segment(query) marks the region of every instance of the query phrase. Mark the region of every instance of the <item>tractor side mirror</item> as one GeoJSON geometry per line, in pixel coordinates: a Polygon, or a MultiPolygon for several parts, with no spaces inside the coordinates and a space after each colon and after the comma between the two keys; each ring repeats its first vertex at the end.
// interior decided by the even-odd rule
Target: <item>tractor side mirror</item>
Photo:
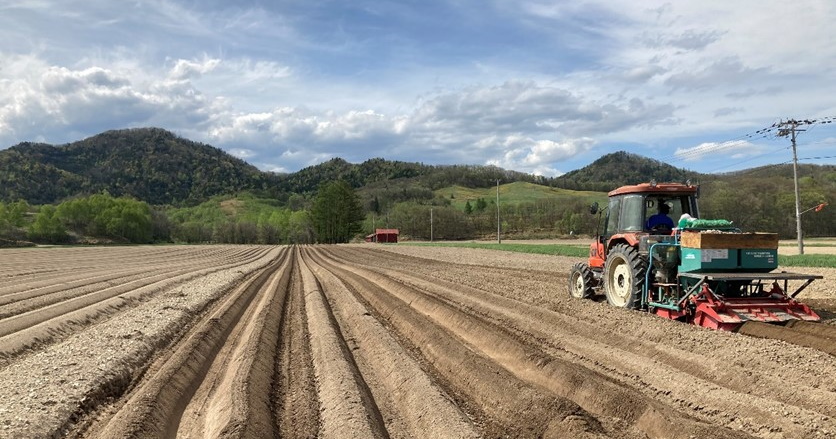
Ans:
{"type": "Polygon", "coordinates": [[[594,214],[598,213],[599,209],[599,205],[598,202],[593,202],[589,209],[590,214],[594,215],[594,214]]]}

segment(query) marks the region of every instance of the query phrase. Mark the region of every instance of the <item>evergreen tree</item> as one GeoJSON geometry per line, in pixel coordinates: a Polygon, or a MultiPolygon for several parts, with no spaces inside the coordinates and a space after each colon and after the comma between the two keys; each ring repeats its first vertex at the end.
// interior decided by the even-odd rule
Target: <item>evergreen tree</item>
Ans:
{"type": "Polygon", "coordinates": [[[338,181],[323,185],[318,192],[311,210],[311,214],[317,241],[321,243],[344,243],[349,241],[353,235],[361,231],[361,223],[364,218],[362,207],[358,197],[350,186],[345,181],[338,181]]]}
{"type": "Polygon", "coordinates": [[[375,213],[379,214],[380,212],[380,202],[377,195],[375,195],[371,203],[370,210],[375,213]]]}

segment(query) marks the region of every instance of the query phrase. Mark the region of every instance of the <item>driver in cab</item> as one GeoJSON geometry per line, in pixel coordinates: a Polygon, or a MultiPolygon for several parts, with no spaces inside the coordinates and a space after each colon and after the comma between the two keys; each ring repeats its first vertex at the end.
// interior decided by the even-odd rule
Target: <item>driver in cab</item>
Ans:
{"type": "Polygon", "coordinates": [[[659,205],[657,214],[653,215],[647,220],[646,227],[649,230],[665,230],[669,231],[673,229],[674,223],[672,219],[668,215],[670,209],[668,204],[661,202],[659,205]]]}

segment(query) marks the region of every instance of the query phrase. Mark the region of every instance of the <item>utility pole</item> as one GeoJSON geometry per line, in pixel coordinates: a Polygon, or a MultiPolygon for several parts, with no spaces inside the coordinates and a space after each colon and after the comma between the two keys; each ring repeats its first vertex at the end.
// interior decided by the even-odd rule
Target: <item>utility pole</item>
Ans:
{"type": "Polygon", "coordinates": [[[500,211],[499,187],[500,181],[501,180],[497,179],[496,194],[497,200],[496,198],[497,220],[497,243],[501,245],[501,234],[500,211]]]}
{"type": "Polygon", "coordinates": [[[800,198],[798,175],[798,164],[796,140],[796,133],[799,131],[807,131],[803,129],[798,129],[798,125],[809,124],[809,122],[791,119],[786,121],[782,121],[778,126],[779,127],[778,136],[783,137],[789,135],[791,139],[793,155],[794,193],[795,191],[795,205],[797,229],[797,239],[799,255],[803,255],[804,251],[802,229],[801,219],[800,198]]]}
{"type": "Polygon", "coordinates": [[[430,213],[430,241],[433,242],[433,209],[431,206],[430,213]]]}

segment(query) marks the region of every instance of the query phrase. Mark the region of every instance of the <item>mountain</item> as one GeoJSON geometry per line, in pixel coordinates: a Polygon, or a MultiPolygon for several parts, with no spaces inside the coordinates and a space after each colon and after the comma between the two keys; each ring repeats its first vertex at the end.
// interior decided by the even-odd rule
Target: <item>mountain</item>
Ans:
{"type": "Polygon", "coordinates": [[[83,140],[63,145],[24,142],[0,152],[0,201],[23,199],[32,204],[58,203],[64,199],[106,191],[114,196],[128,195],[155,205],[195,205],[217,195],[235,193],[246,190],[286,201],[291,194],[313,194],[323,182],[344,180],[356,188],[399,180],[401,186],[408,184],[431,190],[456,184],[468,187],[485,187],[493,185],[498,179],[504,182],[522,181],[544,182],[540,177],[490,166],[455,165],[451,166],[435,166],[374,158],[359,164],[353,164],[338,158],[288,174],[262,172],[253,166],[215,147],[181,138],[170,132],[159,128],[139,128],[108,131],[83,140]]]}
{"type": "MultiPolygon", "coordinates": [[[[500,183],[526,182],[565,189],[606,192],[623,185],[650,181],[693,181],[703,183],[706,190],[711,189],[710,181],[749,187],[773,187],[782,191],[791,179],[791,165],[771,166],[724,174],[701,174],[672,166],[657,160],[622,151],[605,155],[587,166],[555,178],[546,178],[489,166],[467,165],[430,165],[373,158],[357,165],[338,158],[288,174],[262,172],[253,166],[215,147],[181,138],[165,130],[154,127],[108,131],[77,142],[56,146],[39,143],[22,143],[0,152],[0,201],[26,200],[31,204],[57,203],[68,198],[106,191],[114,196],[129,195],[153,205],[196,205],[214,196],[248,191],[285,203],[295,194],[294,202],[310,198],[324,182],[344,180],[359,191],[365,202],[376,211],[403,201],[431,202],[435,191],[446,187],[487,188],[500,183]]],[[[836,183],[836,167],[807,165],[801,168],[802,184],[825,192],[836,183]]]]}
{"type": "Polygon", "coordinates": [[[290,193],[314,193],[322,182],[343,180],[356,189],[372,185],[377,186],[395,180],[407,181],[411,184],[418,185],[434,190],[447,186],[456,185],[473,188],[493,186],[499,180],[504,183],[523,181],[543,184],[546,180],[541,177],[491,166],[471,165],[426,165],[419,163],[384,160],[380,158],[374,158],[359,164],[352,164],[340,158],[335,158],[326,162],[305,168],[295,173],[279,175],[279,186],[282,191],[290,193]]]}
{"type": "Polygon", "coordinates": [[[657,160],[626,152],[620,151],[605,155],[584,168],[569,172],[552,180],[551,184],[560,188],[576,190],[601,191],[606,192],[621,186],[647,182],[653,179],[659,182],[683,182],[688,179],[696,182],[704,175],[695,172],[675,167],[657,160]]]}
{"type": "Polygon", "coordinates": [[[375,157],[360,164],[352,164],[340,158],[335,158],[328,161],[302,169],[296,173],[278,175],[279,187],[283,192],[292,193],[314,193],[322,183],[339,180],[345,180],[351,187],[358,188],[377,182],[389,180],[411,178],[428,175],[435,172],[436,167],[422,164],[396,161],[390,161],[375,157]]]}
{"type": "Polygon", "coordinates": [[[152,204],[194,204],[205,200],[214,195],[245,190],[263,190],[275,183],[275,176],[260,171],[253,166],[217,148],[178,137],[171,132],[155,128],[142,128],[108,131],[80,141],[58,146],[34,143],[22,143],[0,152],[0,200],[24,199],[33,204],[55,203],[69,197],[106,191],[115,196],[129,195],[152,204]]]}

